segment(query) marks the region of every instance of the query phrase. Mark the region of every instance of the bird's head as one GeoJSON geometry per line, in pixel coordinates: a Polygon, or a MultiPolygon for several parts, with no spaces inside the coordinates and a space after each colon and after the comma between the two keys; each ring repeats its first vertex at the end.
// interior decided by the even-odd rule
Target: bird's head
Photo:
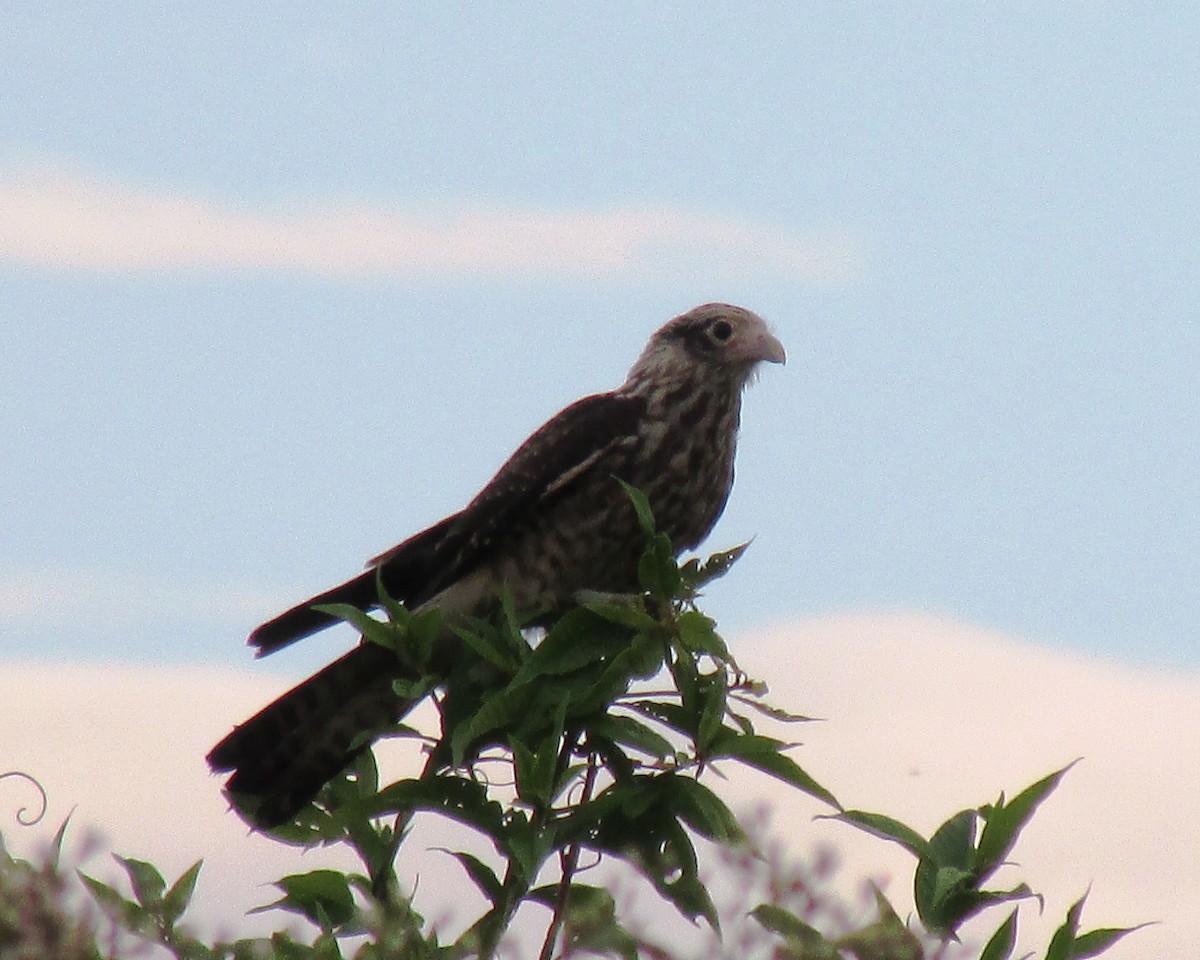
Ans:
{"type": "Polygon", "coordinates": [[[760,362],[785,363],[786,356],[783,346],[771,332],[762,318],[747,309],[723,303],[709,303],[697,307],[671,320],[653,335],[629,375],[630,384],[650,380],[658,382],[682,380],[698,376],[708,379],[722,379],[739,389],[748,382],[760,362]]]}

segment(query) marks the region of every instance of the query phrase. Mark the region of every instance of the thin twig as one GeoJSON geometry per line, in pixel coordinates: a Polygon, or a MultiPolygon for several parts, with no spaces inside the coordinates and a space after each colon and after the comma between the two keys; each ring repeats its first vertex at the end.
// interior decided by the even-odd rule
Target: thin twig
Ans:
{"type": "MultiPolygon", "coordinates": [[[[538,960],[550,960],[556,941],[564,923],[566,906],[572,879],[577,870],[580,854],[579,843],[573,843],[560,854],[562,873],[556,897],[553,915],[538,960]]],[[[589,754],[582,793],[577,806],[581,806],[589,801],[595,785],[598,767],[595,754],[589,754]]]]}

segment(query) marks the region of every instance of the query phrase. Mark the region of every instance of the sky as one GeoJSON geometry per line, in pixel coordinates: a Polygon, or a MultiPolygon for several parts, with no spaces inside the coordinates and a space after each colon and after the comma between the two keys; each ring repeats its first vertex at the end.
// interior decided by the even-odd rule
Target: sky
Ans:
{"type": "MultiPolygon", "coordinates": [[[[1200,664],[1195,476],[1200,400],[1194,388],[1200,76],[1193,52],[1200,15],[1167,5],[1029,4],[998,13],[943,5],[643,5],[377,4],[334,13],[321,4],[213,5],[187,10],[134,2],[15,10],[1,40],[0,147],[0,427],[8,465],[0,479],[0,650],[32,659],[242,664],[241,636],[260,618],[356,571],[364,560],[463,505],[533,428],[580,395],[617,386],[649,334],[668,318],[708,299],[739,302],[765,315],[788,348],[789,366],[769,369],[747,399],[737,489],[711,546],[756,540],[737,577],[712,592],[712,611],[731,632],[821,613],[911,609],[962,618],[1052,645],[1175,670],[1200,664]]],[[[308,648],[276,669],[314,667],[332,648],[308,648]]]]}
{"type": "MultiPolygon", "coordinates": [[[[958,4],[362,4],[335,12],[326,4],[165,6],[138,0],[14,7],[0,32],[0,443],[0,674],[21,681],[38,663],[121,696],[131,675],[194,681],[195,724],[162,728],[209,742],[280,686],[346,649],[344,630],[253,664],[243,638],[263,618],[359,571],[364,561],[465,504],[532,429],[581,395],[618,386],[650,333],[671,317],[709,299],[739,303],[764,315],[788,349],[788,366],[768,368],[746,397],[736,490],[709,546],[754,545],[705,601],[741,660],[765,643],[777,670],[797,655],[828,657],[851,711],[869,661],[836,661],[871,617],[1005,637],[1003,659],[1031,679],[1055,656],[1057,687],[1075,697],[1014,732],[1013,789],[1087,752],[1126,771],[1134,751],[1109,755],[1076,723],[1102,700],[1194,681],[1200,664],[1197,481],[1200,219],[1200,13],[1178,4],[1020,3],[989,11],[958,4]],[[1086,686],[1081,675],[1111,668],[1133,686],[1086,686]],[[235,675],[250,693],[225,701],[235,675]]],[[[994,664],[938,642],[919,658],[921,633],[885,629],[887,676],[935,682],[906,708],[951,729],[994,664]]],[[[1182,697],[1173,734],[1125,720],[1134,744],[1186,752],[1198,700],[1182,697]]],[[[1195,801],[1181,784],[1145,777],[1165,813],[1195,801]]],[[[1050,695],[1030,681],[1009,691],[1017,718],[1050,695]]],[[[788,707],[818,714],[815,664],[788,707]]],[[[114,806],[129,805],[145,782],[130,778],[114,806]]],[[[9,717],[9,744],[34,741],[9,717]]],[[[1000,745],[970,762],[997,762],[1000,745]]]]}

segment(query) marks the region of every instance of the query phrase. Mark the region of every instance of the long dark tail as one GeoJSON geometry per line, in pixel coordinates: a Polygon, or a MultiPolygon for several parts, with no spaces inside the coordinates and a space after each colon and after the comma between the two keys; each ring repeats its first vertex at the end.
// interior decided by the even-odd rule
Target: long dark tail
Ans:
{"type": "Polygon", "coordinates": [[[256,656],[261,657],[341,621],[337,617],[314,610],[314,605],[347,604],[364,611],[378,605],[377,575],[389,596],[406,603],[412,609],[429,599],[440,589],[457,579],[461,571],[447,560],[437,561],[438,556],[464,559],[456,554],[463,533],[453,534],[459,515],[455,513],[374,559],[366,572],[303,602],[261,625],[250,634],[249,643],[256,648],[256,656]]]}
{"type": "Polygon", "coordinates": [[[256,648],[256,657],[264,656],[307,636],[340,622],[338,617],[312,609],[317,605],[346,604],[365,610],[377,605],[376,571],[372,569],[315,597],[309,599],[256,628],[249,636],[248,643],[256,648]]]}
{"type": "Polygon", "coordinates": [[[216,772],[234,771],[224,788],[244,817],[260,828],[271,828],[291,820],[317,792],[371,742],[371,734],[397,722],[414,704],[396,697],[391,682],[401,675],[395,654],[384,648],[365,642],[288,692],[236,728],[211,751],[206,760],[216,772]]]}

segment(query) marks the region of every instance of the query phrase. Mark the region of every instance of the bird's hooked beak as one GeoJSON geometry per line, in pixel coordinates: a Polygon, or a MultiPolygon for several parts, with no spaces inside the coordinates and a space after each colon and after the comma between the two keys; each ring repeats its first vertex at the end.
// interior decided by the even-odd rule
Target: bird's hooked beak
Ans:
{"type": "Polygon", "coordinates": [[[757,359],[767,362],[782,364],[786,364],[786,352],[780,340],[768,331],[764,330],[757,338],[757,359]]]}
{"type": "Polygon", "coordinates": [[[736,358],[750,363],[765,362],[786,364],[786,352],[781,342],[764,324],[760,325],[756,323],[751,329],[746,331],[748,335],[738,347],[736,358]]]}

